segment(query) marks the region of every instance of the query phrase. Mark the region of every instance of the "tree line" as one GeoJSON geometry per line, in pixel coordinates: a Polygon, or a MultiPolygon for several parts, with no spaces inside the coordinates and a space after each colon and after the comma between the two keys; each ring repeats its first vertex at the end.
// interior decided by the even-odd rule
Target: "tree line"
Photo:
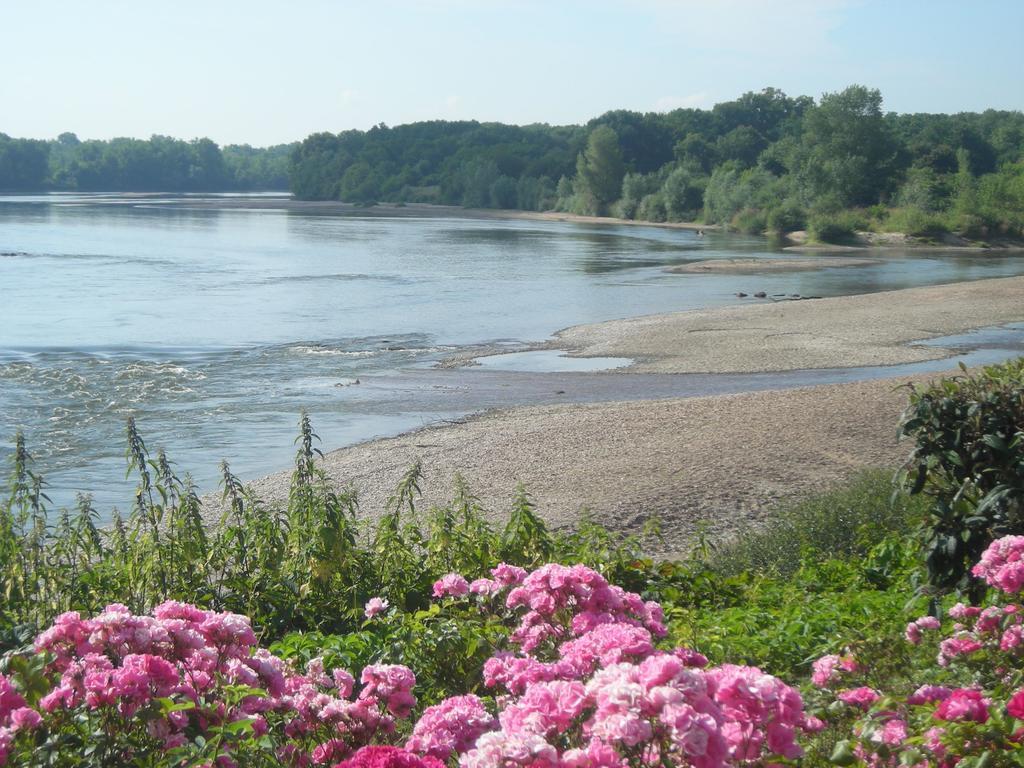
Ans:
{"type": "Polygon", "coordinates": [[[660,113],[613,110],[581,126],[515,125],[469,121],[432,121],[311,135],[300,143],[263,148],[233,145],[221,148],[208,139],[185,141],[164,137],[84,142],[68,132],[49,142],[0,136],[0,190],[177,191],[291,189],[299,199],[336,200],[358,204],[421,202],[479,208],[551,210],[661,222],[697,220],[750,232],[808,229],[820,239],[839,239],[858,229],[885,229],[923,235],[952,231],[971,236],[1024,236],[1024,115],[1019,111],[947,114],[886,114],[880,91],[857,85],[816,99],[769,88],[703,109],[689,108],[660,113]]]}
{"type": "Polygon", "coordinates": [[[156,135],[147,140],[128,138],[82,141],[73,133],[63,133],[53,141],[12,138],[0,132],[0,190],[20,192],[48,190],[84,191],[156,191],[179,192],[267,190],[286,190],[289,184],[289,162],[294,143],[258,149],[247,145],[229,145],[222,148],[208,138],[187,141],[156,135]]]}
{"type": "Polygon", "coordinates": [[[370,204],[379,201],[436,203],[472,207],[562,211],[656,221],[700,220],[748,231],[812,229],[826,239],[836,231],[885,226],[916,234],[947,230],[984,235],[996,233],[1020,235],[1024,229],[1024,114],[1016,110],[946,115],[884,113],[880,91],[857,85],[815,99],[770,88],[704,109],[688,108],[662,113],[611,111],[582,126],[517,125],[435,121],[335,134],[316,133],[299,144],[292,155],[290,186],[299,198],[370,204]]]}

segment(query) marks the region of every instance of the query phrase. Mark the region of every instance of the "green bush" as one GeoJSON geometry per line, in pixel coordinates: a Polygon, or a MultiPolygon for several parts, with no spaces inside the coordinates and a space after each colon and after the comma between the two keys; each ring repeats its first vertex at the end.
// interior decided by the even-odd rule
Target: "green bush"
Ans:
{"type": "Polygon", "coordinates": [[[974,375],[944,379],[931,385],[912,389],[911,401],[900,423],[900,435],[914,439],[914,448],[905,468],[905,482],[911,493],[924,493],[934,501],[925,529],[927,565],[930,583],[942,589],[970,589],[976,597],[981,587],[972,581],[968,570],[992,540],[1008,534],[1024,534],[1024,357],[1005,364],[987,367],[974,375]]]}
{"type": "Polygon", "coordinates": [[[809,232],[813,240],[824,243],[834,243],[838,244],[849,243],[854,239],[857,232],[867,229],[869,223],[862,214],[856,211],[849,210],[831,214],[818,213],[812,216],[808,224],[809,232]]]}
{"type": "Polygon", "coordinates": [[[747,234],[759,234],[763,233],[766,227],[766,217],[762,211],[754,208],[745,208],[735,214],[729,224],[731,229],[747,234]]]}
{"type": "Polygon", "coordinates": [[[926,237],[939,235],[949,231],[949,227],[943,216],[925,211],[920,208],[911,206],[911,207],[898,208],[890,210],[882,225],[885,231],[902,233],[917,237],[926,237]]]}
{"type": "Polygon", "coordinates": [[[807,215],[805,210],[797,204],[792,202],[786,202],[769,210],[766,221],[767,228],[773,232],[781,234],[804,229],[807,225],[807,215]]]}
{"type": "Polygon", "coordinates": [[[502,561],[531,568],[550,561],[581,562],[607,573],[628,574],[639,559],[639,542],[589,524],[558,536],[549,532],[522,488],[516,493],[505,526],[493,526],[470,491],[459,481],[448,504],[428,509],[418,508],[420,467],[412,466],[382,510],[363,516],[353,493],[334,491],[319,463],[316,435],[303,415],[288,500],[282,507],[265,504],[243,487],[225,463],[222,469],[223,504],[219,521],[206,519],[196,489],[176,476],[166,455],[151,456],[131,420],[128,425],[128,467],[138,480],[135,504],[127,520],[116,513],[105,528],[88,498],[82,498],[78,510],[53,513],[46,509],[45,480],[35,472],[22,436],[17,436],[7,500],[0,503],[0,649],[14,642],[22,625],[41,627],[66,610],[94,614],[112,601],[143,614],[168,598],[248,615],[269,641],[293,631],[348,632],[361,626],[365,601],[374,596],[387,598],[395,608],[414,612],[428,608],[433,581],[452,571],[481,575],[502,561]]]}

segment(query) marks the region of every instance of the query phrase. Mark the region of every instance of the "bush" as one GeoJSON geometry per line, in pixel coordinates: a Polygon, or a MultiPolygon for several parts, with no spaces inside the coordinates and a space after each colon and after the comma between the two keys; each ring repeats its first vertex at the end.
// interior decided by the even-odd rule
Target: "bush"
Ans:
{"type": "Polygon", "coordinates": [[[912,493],[924,493],[934,500],[926,528],[927,566],[931,584],[944,589],[970,589],[977,595],[978,583],[971,584],[968,568],[994,539],[1009,534],[1024,533],[1024,357],[1005,364],[987,367],[974,375],[947,379],[925,387],[912,389],[911,401],[900,423],[900,435],[914,439],[914,448],[905,468],[905,483],[912,493]]]}
{"type": "Polygon", "coordinates": [[[928,212],[917,207],[904,207],[890,210],[882,225],[885,231],[902,233],[917,237],[926,237],[940,235],[949,231],[949,226],[941,215],[928,212]]]}
{"type": "Polygon", "coordinates": [[[808,227],[811,238],[819,242],[841,244],[853,241],[857,232],[867,228],[868,223],[861,213],[854,211],[842,211],[834,214],[816,214],[811,217],[808,227]]]}
{"type": "Polygon", "coordinates": [[[781,234],[804,229],[807,224],[807,215],[805,210],[796,203],[786,202],[769,210],[766,221],[767,228],[773,232],[781,234]]]}
{"type": "Polygon", "coordinates": [[[764,213],[758,209],[750,208],[745,208],[735,214],[729,224],[731,229],[747,234],[762,234],[766,227],[766,219],[764,213]]]}

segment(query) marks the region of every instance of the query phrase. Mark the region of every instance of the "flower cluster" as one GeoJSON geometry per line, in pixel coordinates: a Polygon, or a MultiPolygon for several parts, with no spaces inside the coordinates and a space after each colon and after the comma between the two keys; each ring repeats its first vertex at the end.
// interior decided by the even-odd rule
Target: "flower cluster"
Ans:
{"type": "Polygon", "coordinates": [[[457,754],[462,768],[624,766],[638,759],[645,765],[676,764],[708,768],[759,761],[774,756],[791,760],[803,755],[796,736],[821,725],[806,716],[799,692],[755,668],[729,665],[707,669],[707,659],[692,650],[658,651],[654,643],[666,633],[661,607],[608,583],[599,573],[583,566],[548,564],[528,574],[501,565],[489,578],[471,583],[468,590],[490,603],[507,589],[504,605],[513,623],[510,639],[512,649],[496,653],[484,666],[484,684],[504,691],[496,722],[475,701],[460,697],[446,701],[418,723],[408,750],[444,759],[457,754]]]}
{"type": "MultiPolygon", "coordinates": [[[[852,755],[873,767],[933,764],[951,766],[968,757],[981,759],[986,753],[1017,753],[1024,739],[1024,687],[1020,687],[1019,671],[1024,653],[1024,625],[1020,603],[1000,601],[986,607],[956,604],[946,612],[949,623],[928,615],[907,624],[905,636],[910,645],[925,647],[926,632],[936,634],[935,678],[921,681],[910,693],[880,692],[869,687],[839,688],[838,657],[823,657],[814,664],[814,683],[833,689],[837,700],[859,714],[854,727],[852,755]],[[958,688],[941,684],[951,679],[961,682],[958,688]]],[[[972,572],[1003,593],[1016,596],[1024,585],[1024,536],[1011,536],[992,542],[972,572]]]]}
{"type": "Polygon", "coordinates": [[[984,579],[989,585],[1009,594],[1017,594],[1024,585],[1024,562],[1021,557],[1024,553],[1024,536],[1006,536],[994,542],[987,549],[972,570],[974,576],[984,579]]]}
{"type": "Polygon", "coordinates": [[[26,701],[13,687],[8,679],[0,673],[0,765],[5,764],[14,742],[20,733],[27,733],[36,729],[42,721],[42,717],[36,710],[26,706],[26,701]]]}
{"type": "MultiPolygon", "coordinates": [[[[124,605],[112,605],[93,618],[85,619],[76,613],[66,613],[36,639],[35,650],[47,658],[45,672],[53,685],[38,703],[46,717],[12,714],[16,728],[41,727],[53,729],[82,718],[113,727],[136,743],[156,752],[209,741],[211,733],[228,734],[218,765],[231,766],[233,754],[262,748],[260,737],[269,734],[278,761],[286,765],[326,764],[351,755],[353,751],[376,740],[388,739],[395,729],[395,719],[407,717],[416,701],[411,692],[416,679],[409,668],[395,665],[377,665],[364,668],[357,697],[354,678],[342,668],[327,673],[320,659],[313,659],[302,673],[258,645],[248,618],[232,613],[217,613],[174,601],[160,605],[148,616],[133,615],[124,605]]],[[[0,686],[0,726],[7,706],[22,701],[5,683],[0,686]]],[[[5,762],[6,752],[0,750],[0,766],[5,762]]]]}

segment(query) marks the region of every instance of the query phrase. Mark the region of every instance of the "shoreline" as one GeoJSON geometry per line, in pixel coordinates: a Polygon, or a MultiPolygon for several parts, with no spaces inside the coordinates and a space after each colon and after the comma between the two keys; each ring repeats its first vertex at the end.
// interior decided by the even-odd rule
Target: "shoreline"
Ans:
{"type": "Polygon", "coordinates": [[[632,358],[635,364],[619,370],[637,373],[754,373],[806,369],[895,365],[941,359],[952,355],[951,349],[914,343],[1024,320],[1024,275],[811,300],[776,302],[642,316],[570,327],[557,332],[552,340],[536,347],[564,349],[572,356],[632,358]]]}
{"type": "MultiPolygon", "coordinates": [[[[720,225],[695,222],[657,222],[606,216],[592,216],[553,211],[529,211],[513,209],[485,209],[426,203],[393,203],[383,202],[368,206],[329,200],[300,200],[282,193],[275,197],[273,193],[215,197],[202,196],[228,193],[191,193],[191,197],[167,198],[168,193],[156,192],[117,193],[113,192],[67,193],[71,195],[95,196],[95,202],[102,204],[102,197],[133,195],[141,203],[150,198],[159,198],[155,205],[170,207],[216,210],[273,210],[321,215],[354,215],[390,217],[463,218],[483,220],[516,220],[616,226],[635,226],[688,231],[725,232],[720,225]]],[[[805,231],[786,233],[774,250],[813,253],[917,251],[946,251],[974,253],[1016,251],[1024,250],[1024,243],[1013,240],[971,241],[952,234],[947,235],[948,242],[940,243],[903,233],[858,232],[853,244],[807,243],[805,231]]],[[[750,236],[770,240],[772,236],[765,232],[750,236]]]]}
{"type": "MultiPolygon", "coordinates": [[[[959,372],[951,366],[937,373],[900,374],[868,381],[686,397],[505,407],[480,411],[458,422],[436,424],[328,452],[321,463],[334,486],[355,485],[367,516],[379,512],[408,466],[420,459],[424,470],[422,507],[447,501],[456,473],[461,475],[495,521],[500,521],[519,482],[535,500],[538,512],[555,530],[571,527],[585,513],[623,533],[638,533],[653,515],[665,524],[666,542],[648,551],[662,555],[681,554],[699,531],[724,539],[762,520],[774,505],[848,478],[864,469],[896,466],[908,450],[896,442],[896,425],[907,399],[900,387],[959,372]]],[[[647,354],[626,373],[681,373],[693,368],[713,368],[712,374],[804,369],[807,356],[825,361],[850,356],[869,366],[942,359],[949,349],[905,346],[910,341],[1024,320],[1024,276],[819,300],[722,308],[627,319],[565,329],[547,347],[578,341],[577,352],[614,356],[607,352],[643,349],[647,354]],[[786,324],[814,326],[814,333],[785,332],[786,324]],[[694,346],[681,349],[680,339],[695,340],[694,346]],[[769,339],[786,339],[782,349],[769,339]],[[718,366],[694,363],[717,359],[718,366]]],[[[267,502],[287,497],[288,470],[245,483],[267,502]]]]}
{"type": "MultiPolygon", "coordinates": [[[[698,397],[504,408],[480,412],[458,422],[428,425],[409,432],[327,452],[320,462],[333,486],[357,489],[363,518],[376,518],[414,460],[422,463],[420,509],[450,501],[456,475],[461,476],[494,524],[503,525],[518,483],[523,485],[540,515],[553,530],[570,530],[586,515],[623,534],[639,534],[653,517],[661,522],[664,541],[644,546],[651,556],[681,556],[699,533],[724,540],[764,520],[774,506],[843,480],[869,468],[895,468],[910,450],[896,441],[896,424],[907,400],[902,385],[929,381],[943,374],[698,397]]],[[[264,502],[285,501],[291,472],[286,470],[244,484],[264,502]]]]}

